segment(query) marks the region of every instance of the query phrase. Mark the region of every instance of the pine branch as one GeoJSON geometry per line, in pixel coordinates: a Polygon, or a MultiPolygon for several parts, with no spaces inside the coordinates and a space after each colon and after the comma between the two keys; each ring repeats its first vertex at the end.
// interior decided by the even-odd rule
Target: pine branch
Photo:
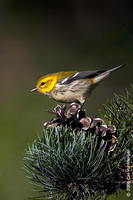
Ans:
{"type": "MultiPolygon", "coordinates": [[[[94,200],[103,199],[107,199],[109,195],[117,193],[120,189],[126,189],[126,173],[127,151],[128,149],[133,156],[133,125],[132,121],[133,113],[133,96],[127,92],[125,96],[121,96],[115,95],[114,99],[104,106],[102,113],[102,117],[108,125],[105,125],[104,121],[99,118],[91,119],[85,116],[85,111],[77,104],[72,104],[66,113],[65,110],[65,106],[62,107],[58,106],[51,112],[57,116],[49,122],[45,123],[43,136],[36,139],[32,145],[27,151],[25,157],[25,167],[27,171],[28,177],[34,185],[38,192],[38,199],[69,200],[81,200],[96,199],[94,200]]],[[[131,172],[131,167],[133,160],[131,155],[130,166],[130,174],[131,172]]]]}

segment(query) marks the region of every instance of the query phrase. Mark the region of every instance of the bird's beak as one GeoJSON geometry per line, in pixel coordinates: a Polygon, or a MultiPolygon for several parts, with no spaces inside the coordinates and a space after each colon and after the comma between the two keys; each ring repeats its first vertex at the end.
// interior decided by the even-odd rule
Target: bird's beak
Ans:
{"type": "Polygon", "coordinates": [[[34,92],[38,90],[38,88],[35,88],[29,91],[34,92]]]}

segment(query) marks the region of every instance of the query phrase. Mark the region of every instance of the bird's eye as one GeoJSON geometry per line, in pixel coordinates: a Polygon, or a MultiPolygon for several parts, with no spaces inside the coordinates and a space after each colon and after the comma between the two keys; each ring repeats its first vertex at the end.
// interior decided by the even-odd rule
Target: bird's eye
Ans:
{"type": "Polygon", "coordinates": [[[41,85],[44,85],[45,83],[46,82],[41,82],[41,85]]]}

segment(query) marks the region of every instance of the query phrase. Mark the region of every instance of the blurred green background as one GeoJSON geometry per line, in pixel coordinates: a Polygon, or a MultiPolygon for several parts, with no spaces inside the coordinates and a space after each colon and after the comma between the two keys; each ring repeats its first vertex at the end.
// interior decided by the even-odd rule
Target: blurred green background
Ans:
{"type": "MultiPolygon", "coordinates": [[[[33,1],[0,0],[0,84],[1,88],[0,95],[0,200],[25,200],[33,195],[32,187],[28,182],[23,166],[23,159],[27,145],[32,143],[37,134],[42,134],[43,123],[51,118],[51,114],[46,113],[48,109],[52,109],[56,104],[54,101],[38,93],[30,94],[30,89],[34,88],[37,80],[41,76],[48,73],[65,70],[69,70],[108,69],[126,62],[128,66],[111,74],[93,93],[86,103],[86,108],[89,116],[93,116],[98,115],[98,110],[108,99],[112,98],[113,93],[123,93],[125,88],[129,88],[132,82],[133,64],[133,11],[132,2],[128,0],[92,1],[79,1],[73,0],[62,1],[57,0],[41,1],[33,1]]],[[[124,192],[119,199],[129,199],[124,192]]]]}

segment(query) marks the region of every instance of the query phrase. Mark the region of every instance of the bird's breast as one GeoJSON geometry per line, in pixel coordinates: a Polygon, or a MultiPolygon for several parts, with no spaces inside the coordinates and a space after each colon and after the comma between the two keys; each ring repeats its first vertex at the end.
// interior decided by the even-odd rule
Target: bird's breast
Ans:
{"type": "Polygon", "coordinates": [[[70,84],[65,85],[61,84],[56,84],[54,88],[53,89],[50,93],[51,97],[57,101],[70,103],[73,102],[80,102],[80,103],[84,101],[84,99],[86,96],[90,86],[90,84],[87,79],[86,81],[85,79],[83,80],[77,80],[70,84]]]}

